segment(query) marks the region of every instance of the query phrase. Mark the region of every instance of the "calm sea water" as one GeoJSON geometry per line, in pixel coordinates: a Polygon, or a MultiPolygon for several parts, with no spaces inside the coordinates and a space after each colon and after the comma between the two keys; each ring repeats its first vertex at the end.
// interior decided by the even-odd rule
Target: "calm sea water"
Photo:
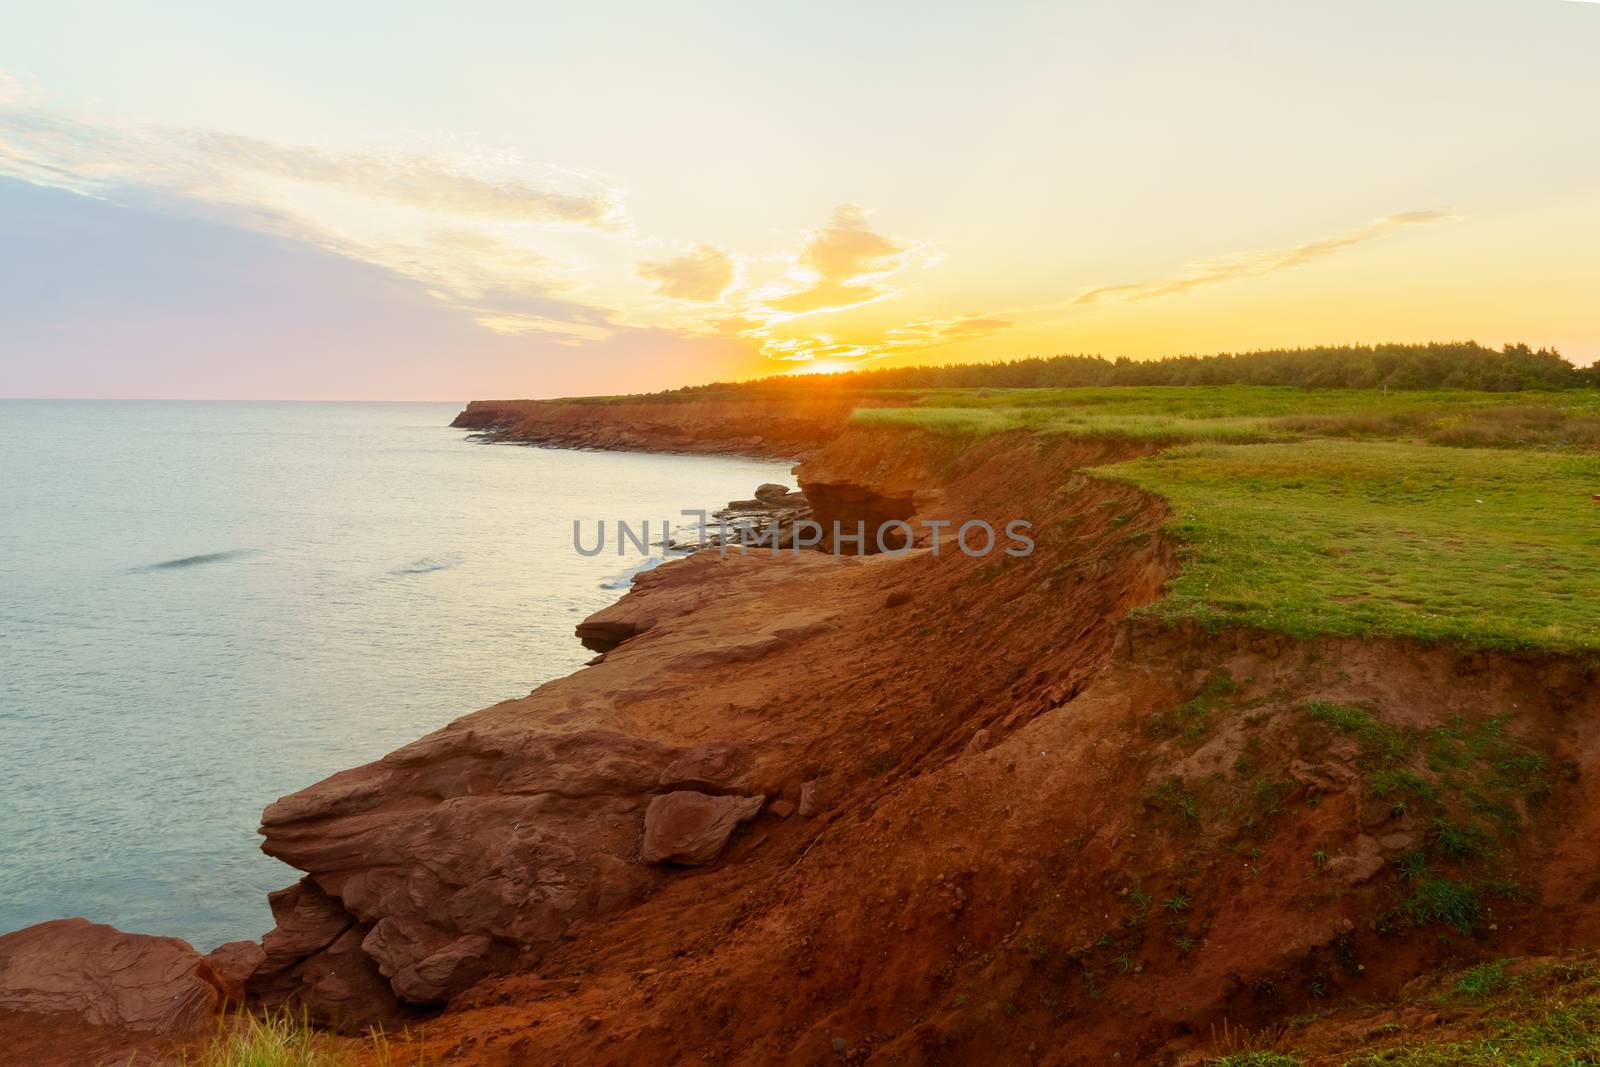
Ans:
{"type": "Polygon", "coordinates": [[[583,557],[571,550],[572,519],[599,520],[658,518],[747,496],[762,481],[792,482],[785,464],[735,459],[579,452],[476,444],[447,425],[459,405],[0,402],[0,931],[74,914],[135,931],[183,936],[203,948],[270,928],[264,893],[292,882],[297,873],[260,853],[255,829],[263,805],[333,772],[377,757],[459,716],[573,670],[589,656],[571,636],[575,622],[618,597],[638,557],[583,557]]]}

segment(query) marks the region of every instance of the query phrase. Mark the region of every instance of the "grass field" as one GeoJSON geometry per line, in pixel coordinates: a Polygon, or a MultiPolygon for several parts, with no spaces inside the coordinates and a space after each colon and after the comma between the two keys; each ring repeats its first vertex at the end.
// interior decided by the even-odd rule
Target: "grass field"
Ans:
{"type": "Polygon", "coordinates": [[[1154,456],[1099,469],[1102,477],[1131,483],[1169,500],[1173,514],[1167,530],[1184,544],[1183,571],[1150,613],[1217,626],[1245,624],[1300,636],[1323,634],[1420,638],[1486,648],[1585,651],[1600,649],[1600,500],[1600,397],[1589,391],[1548,394],[1332,391],[1232,386],[1129,389],[975,391],[924,395],[915,407],[860,410],[857,422],[915,426],[935,432],[980,436],[1014,430],[1156,439],[1172,445],[1154,456]]]}
{"type": "Polygon", "coordinates": [[[892,401],[894,406],[861,408],[855,415],[857,422],[910,425],[932,430],[981,436],[1013,430],[1164,440],[1174,442],[1205,440],[1252,442],[1294,440],[1316,437],[1409,440],[1446,445],[1495,447],[1600,448],[1600,391],[1578,390],[1550,393],[1491,393],[1456,391],[1307,390],[1260,386],[1177,386],[1014,390],[934,390],[913,394],[884,394],[874,399],[892,401]]]}

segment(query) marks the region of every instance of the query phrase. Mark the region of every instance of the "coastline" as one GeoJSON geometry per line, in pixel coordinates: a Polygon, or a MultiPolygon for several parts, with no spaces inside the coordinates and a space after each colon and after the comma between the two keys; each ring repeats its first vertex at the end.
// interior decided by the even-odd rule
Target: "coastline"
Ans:
{"type": "MultiPolygon", "coordinates": [[[[639,576],[630,592],[583,622],[619,639],[593,666],[462,718],[392,754],[282,798],[263,813],[264,849],[309,873],[272,899],[277,923],[240,982],[254,1004],[296,1009],[332,1026],[427,1024],[427,1050],[465,1062],[665,1062],[696,1054],[737,1062],[816,1062],[886,1056],[919,1063],[993,1053],[1075,1064],[1119,1050],[1126,1062],[1190,1050],[1218,1019],[1252,1026],[1319,1003],[1318,981],[1356,998],[1390,998],[1420,969],[1468,952],[1531,953],[1600,936],[1581,906],[1537,916],[1508,898],[1485,945],[1445,937],[1426,945],[1384,937],[1388,869],[1427,829],[1370,803],[1357,784],[1359,754],[1306,727],[1303,706],[1320,701],[1398,709],[1423,721],[1439,706],[1482,719],[1515,705],[1527,734],[1586,767],[1598,700],[1591,668],[1559,656],[1461,655],[1442,647],[1165,626],[1131,612],[1155,600],[1179,563],[1158,498],[1080,472],[1158,448],[1151,443],[1003,434],[966,448],[912,429],[848,428],[816,446],[796,470],[818,513],[877,521],[894,508],[954,520],[1027,516],[1041,532],[1035,557],[1011,561],[932,556],[722,555],[711,549],[639,576]],[[1138,898],[1187,899],[1176,936],[1142,920],[1138,898]],[[1249,759],[1271,773],[1267,798],[1233,770],[1249,759]],[[1057,1042],[1037,1057],[1013,1019],[1057,1042]],[[1255,863],[1233,863],[1237,834],[1254,835],[1255,863]],[[1241,711],[1213,735],[1190,735],[1227,708],[1241,711]],[[1328,857],[1325,869],[1304,862],[1309,841],[1328,857]]],[[[1538,872],[1531,900],[1572,898],[1592,864],[1580,854],[1593,822],[1589,777],[1574,770],[1557,811],[1520,845],[1538,872]]],[[[620,402],[496,430],[508,441],[568,446],[578,438],[676,450],[685,438],[675,422],[606,427],[638,413],[620,402]]]]}

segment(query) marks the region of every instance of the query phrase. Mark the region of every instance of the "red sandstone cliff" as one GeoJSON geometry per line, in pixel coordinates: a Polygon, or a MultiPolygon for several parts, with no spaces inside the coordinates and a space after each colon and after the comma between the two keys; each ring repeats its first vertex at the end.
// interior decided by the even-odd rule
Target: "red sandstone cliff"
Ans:
{"type": "Polygon", "coordinates": [[[766,395],[747,391],[735,397],[699,394],[537,401],[473,401],[457,416],[453,426],[481,431],[498,441],[576,448],[733,454],[794,458],[809,453],[838,436],[863,400],[854,394],[831,392],[807,395],[790,392],[766,395]]]}
{"type": "MultiPolygon", "coordinates": [[[[1028,619],[992,620],[957,678],[944,656],[918,657],[912,647],[949,623],[950,601],[932,591],[953,581],[996,599],[1044,574],[1044,560],[1026,560],[992,590],[972,586],[979,567],[1005,566],[1006,556],[969,560],[947,543],[938,557],[925,547],[905,557],[836,557],[815,552],[721,556],[712,550],[641,576],[629,596],[585,624],[630,636],[598,665],[457,722],[369,766],[345,772],[274,804],[263,814],[264,849],[311,875],[273,903],[280,920],[251,988],[266,1003],[294,1002],[331,1021],[395,1020],[458,995],[486,974],[536,967],[548,954],[687,877],[681,868],[736,856],[802,804],[836,816],[862,785],[862,761],[904,762],[893,747],[960,750],[976,725],[964,714],[933,725],[859,706],[861,694],[896,690],[976,709],[1023,672],[1041,651],[1028,619]]],[[[929,517],[987,518],[998,527],[1013,518],[1015,443],[972,458],[972,476],[942,490],[931,470],[939,445],[907,435],[891,464],[878,461],[881,434],[846,435],[805,466],[828,481],[801,480],[815,500],[846,519],[916,505],[929,517]]],[[[1091,575],[1068,577],[1084,619],[1045,641],[1071,648],[1062,676],[1085,677],[1110,648],[1116,621],[1131,605],[1154,597],[1167,570],[1159,540],[1149,537],[1091,575]]],[[[1078,462],[1110,458],[1112,447],[1057,444],[1036,446],[1041,462],[1025,513],[1041,526],[1091,500],[1145,509],[1148,526],[1161,516],[1132,490],[1060,476],[1078,462]]],[[[1106,511],[1077,537],[1110,536],[1106,511]]]]}
{"type": "Polygon", "coordinates": [[[1262,1026],[1338,997],[1380,1000],[1437,961],[1556,950],[1600,936],[1594,908],[1600,692],[1592,665],[1551,657],[1482,656],[1400,644],[1174,630],[1128,619],[1178,565],[1160,502],[1079,472],[1143,446],[1008,434],[964,450],[910,432],[850,430],[810,457],[799,474],[819,514],[1032,521],[1038,550],[1026,559],[917,550],[901,558],[701,554],[641,576],[630,594],[590,622],[624,639],[595,666],[469,716],[387,757],[281,799],[263,814],[264,848],[309,873],[273,901],[278,924],[249,985],[261,1003],[297,1005],[332,1023],[428,1019],[424,1052],[462,1063],[865,1062],[1158,1062],[1190,1050],[1214,1022],[1262,1026]],[[1374,785],[1361,746],[1304,711],[1314,701],[1362,707],[1393,730],[1502,730],[1537,782],[1498,804],[1519,886],[1492,901],[1477,931],[1396,928],[1405,856],[1437,828],[1374,785]]]}
{"type": "MultiPolygon", "coordinates": [[[[627,638],[595,667],[472,717],[388,759],[287,799],[267,813],[267,848],[301,866],[340,903],[369,960],[384,1011],[440,996],[450,1008],[429,1025],[436,1046],[471,1062],[653,1063],[695,1058],[744,1063],[836,1061],[1100,1063],[1112,1049],[1132,1063],[1169,1055],[1221,1018],[1261,1026],[1333,993],[1382,998],[1429,963],[1464,953],[1543,951],[1595,935],[1596,917],[1573,906],[1600,866],[1573,844],[1588,834],[1586,787],[1552,777],[1557,802],[1529,794],[1504,814],[1520,823],[1517,869],[1538,872],[1521,896],[1492,901],[1493,933],[1395,932],[1402,856],[1433,831],[1365,784],[1361,752],[1302,712],[1311,700],[1361,705],[1395,726],[1420,729],[1512,713],[1515,731],[1550,767],[1592,763],[1600,702],[1587,667],[1552,658],[1466,657],[1445,649],[1129,626],[1127,610],[1155,598],[1174,564],[1159,502],[1078,472],[1142,446],[1008,435],[962,452],[911,432],[847,432],[800,467],[801,483],[821,513],[1033,521],[1039,551],[1024,559],[915,552],[905,557],[699,557],[655,571],[595,620],[627,638]],[[682,804],[685,842],[656,841],[651,812],[682,804]],[[419,989],[405,975],[417,965],[444,983],[419,989]]],[[[342,1011],[309,988],[300,1002],[342,1011]]]]}

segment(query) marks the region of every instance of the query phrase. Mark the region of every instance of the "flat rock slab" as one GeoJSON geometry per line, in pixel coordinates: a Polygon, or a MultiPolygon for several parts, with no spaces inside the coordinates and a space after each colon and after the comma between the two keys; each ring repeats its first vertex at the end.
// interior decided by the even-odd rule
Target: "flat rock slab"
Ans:
{"type": "Polygon", "coordinates": [[[714,796],[688,790],[680,790],[652,797],[645,814],[641,859],[647,863],[672,863],[695,866],[714,862],[739,824],[755,817],[765,804],[765,796],[714,796]]]}
{"type": "Polygon", "coordinates": [[[186,1033],[205,1025],[220,1006],[223,990],[202,956],[188,943],[176,938],[132,934],[79,918],[49,921],[0,937],[0,1012],[75,1017],[92,1026],[159,1034],[186,1033]]]}

